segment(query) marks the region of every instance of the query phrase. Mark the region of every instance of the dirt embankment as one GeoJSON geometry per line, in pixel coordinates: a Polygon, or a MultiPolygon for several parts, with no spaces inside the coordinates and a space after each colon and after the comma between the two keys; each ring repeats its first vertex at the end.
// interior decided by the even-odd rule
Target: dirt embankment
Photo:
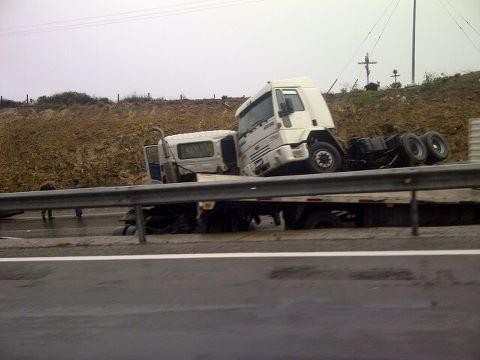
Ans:
{"type": "MultiPolygon", "coordinates": [[[[70,187],[72,179],[79,178],[83,186],[104,186],[138,184],[144,183],[145,174],[142,146],[157,142],[158,134],[152,131],[152,126],[160,126],[167,134],[216,129],[231,129],[235,128],[234,111],[245,99],[236,98],[225,100],[188,100],[73,106],[58,108],[28,107],[0,109],[0,191],[6,192],[36,190],[47,178],[56,180],[58,188],[70,187]]],[[[406,89],[393,89],[376,92],[356,92],[325,96],[337,126],[337,134],[345,140],[352,135],[364,136],[387,135],[394,131],[406,131],[420,134],[433,128],[445,135],[453,153],[449,161],[465,160],[467,152],[467,118],[480,116],[480,71],[457,77],[442,78],[430,83],[406,89]]]]}

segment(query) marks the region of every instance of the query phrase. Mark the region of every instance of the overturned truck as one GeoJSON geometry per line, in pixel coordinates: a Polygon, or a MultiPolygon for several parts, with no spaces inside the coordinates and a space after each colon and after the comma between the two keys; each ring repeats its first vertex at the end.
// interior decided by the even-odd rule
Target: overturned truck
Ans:
{"type": "MultiPolygon", "coordinates": [[[[162,132],[158,144],[146,146],[144,152],[149,177],[152,183],[162,183],[218,180],[220,175],[225,180],[248,176],[268,176],[349,171],[434,164],[446,159],[449,154],[448,146],[442,136],[433,130],[419,136],[412,133],[395,134],[388,137],[363,138],[353,137],[345,144],[335,137],[332,117],[325,101],[310,79],[306,77],[269,82],[255,95],[242,104],[236,112],[237,131],[221,130],[182,134],[164,137],[162,132]]],[[[259,223],[265,215],[271,216],[276,224],[293,229],[341,226],[399,226],[408,225],[408,197],[401,193],[391,194],[370,194],[282,198],[166,205],[144,208],[147,233],[181,233],[197,231],[212,232],[242,231],[248,229],[252,221],[259,223]]],[[[427,212],[442,210],[443,214],[460,214],[442,217],[422,216],[425,224],[437,225],[455,223],[475,223],[478,217],[476,203],[469,209],[462,207],[461,215],[454,204],[465,194],[456,193],[446,197],[444,192],[428,192],[428,206],[421,205],[420,211],[427,212]]],[[[134,209],[124,219],[125,225],[117,230],[117,234],[132,234],[136,231],[134,209]]]]}

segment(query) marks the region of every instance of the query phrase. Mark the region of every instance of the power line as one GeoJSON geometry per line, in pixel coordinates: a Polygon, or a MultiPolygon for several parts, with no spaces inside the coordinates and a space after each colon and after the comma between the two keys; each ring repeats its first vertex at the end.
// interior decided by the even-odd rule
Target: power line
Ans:
{"type": "Polygon", "coordinates": [[[450,7],[468,24],[473,30],[474,31],[480,36],[480,32],[474,27],[473,26],[457,9],[447,0],[445,0],[450,7]]]}
{"type": "Polygon", "coordinates": [[[373,52],[380,40],[384,33],[386,29],[389,24],[392,17],[400,2],[400,0],[397,0],[397,2],[395,6],[392,10],[384,26],[375,43],[370,51],[370,53],[374,53],[373,52]]]}
{"type": "Polygon", "coordinates": [[[219,8],[241,5],[254,2],[265,1],[263,0],[252,0],[248,1],[232,0],[198,6],[194,6],[171,10],[158,12],[147,14],[130,16],[117,19],[95,21],[66,25],[52,26],[41,29],[23,30],[0,33],[0,37],[25,35],[68,30],[73,30],[91,27],[102,26],[113,24],[128,22],[145,20],[162,17],[173,16],[219,8]]]}
{"type": "Polygon", "coordinates": [[[346,63],[335,80],[332,84],[327,92],[328,93],[329,93],[338,80],[343,74],[346,69],[351,63],[352,61],[355,57],[360,49],[365,43],[367,39],[368,39],[372,32],[384,16],[387,11],[394,2],[396,0],[391,0],[385,8],[378,19],[377,20],[366,35],[360,44],[356,49],[350,58],[346,63]]]}
{"type": "Polygon", "coordinates": [[[474,42],[454,17],[442,1],[443,0],[438,0],[449,16],[456,24],[459,28],[464,34],[470,42],[472,45],[477,51],[480,55],[480,49],[474,42]]]}
{"type": "Polygon", "coordinates": [[[27,35],[69,30],[74,30],[92,27],[103,26],[114,24],[136,21],[140,21],[157,18],[181,15],[216,9],[262,2],[266,0],[250,0],[246,1],[236,0],[230,0],[207,5],[186,7],[185,8],[166,11],[149,14],[131,16],[118,19],[95,21],[75,24],[58,26],[47,27],[43,29],[23,30],[13,31],[0,33],[0,37],[17,36],[27,35]]]}
{"type": "MultiPolygon", "coordinates": [[[[381,31],[374,44],[370,50],[369,53],[373,53],[373,52],[380,40],[389,24],[391,19],[397,8],[401,0],[397,0],[397,2],[391,11],[388,17],[386,22],[381,31]]],[[[354,83],[355,85],[351,88],[353,89],[357,83],[361,73],[364,70],[360,70],[357,75],[355,79],[356,79],[354,83]]]]}
{"type": "MultiPolygon", "coordinates": [[[[23,25],[4,27],[0,27],[0,31],[9,30],[22,29],[40,27],[47,26],[45,25],[63,24],[82,21],[86,20],[104,18],[110,17],[114,17],[136,13],[147,12],[168,8],[179,7],[186,5],[215,1],[216,0],[199,0],[195,1],[192,1],[181,3],[166,5],[164,6],[133,10],[114,13],[110,13],[102,15],[74,18],[47,22],[28,25],[23,25]]],[[[34,28],[29,30],[35,30],[34,28]]]]}

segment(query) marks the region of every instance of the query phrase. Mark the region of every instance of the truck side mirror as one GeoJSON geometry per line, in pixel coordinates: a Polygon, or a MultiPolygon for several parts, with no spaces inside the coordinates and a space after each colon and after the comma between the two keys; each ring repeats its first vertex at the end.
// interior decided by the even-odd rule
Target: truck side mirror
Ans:
{"type": "Polygon", "coordinates": [[[293,104],[291,100],[291,99],[286,98],[288,99],[285,99],[285,102],[280,103],[280,110],[278,113],[279,117],[283,117],[282,118],[294,112],[293,108],[293,104]]]}
{"type": "Polygon", "coordinates": [[[294,111],[293,103],[291,99],[290,98],[286,98],[285,101],[287,109],[287,110],[289,113],[293,113],[294,111]]]}

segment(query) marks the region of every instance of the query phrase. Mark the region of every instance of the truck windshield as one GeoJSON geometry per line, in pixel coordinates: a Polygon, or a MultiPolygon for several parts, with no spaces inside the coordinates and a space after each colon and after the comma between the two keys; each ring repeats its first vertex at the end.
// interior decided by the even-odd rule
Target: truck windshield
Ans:
{"type": "Polygon", "coordinates": [[[272,98],[271,93],[267,93],[261,97],[253,103],[240,113],[238,123],[238,136],[242,137],[249,132],[259,124],[273,117],[274,113],[272,98]]]}
{"type": "Polygon", "coordinates": [[[177,147],[178,157],[181,159],[190,159],[208,157],[212,157],[214,154],[214,147],[212,141],[204,141],[200,142],[189,143],[179,144],[177,147]]]}

